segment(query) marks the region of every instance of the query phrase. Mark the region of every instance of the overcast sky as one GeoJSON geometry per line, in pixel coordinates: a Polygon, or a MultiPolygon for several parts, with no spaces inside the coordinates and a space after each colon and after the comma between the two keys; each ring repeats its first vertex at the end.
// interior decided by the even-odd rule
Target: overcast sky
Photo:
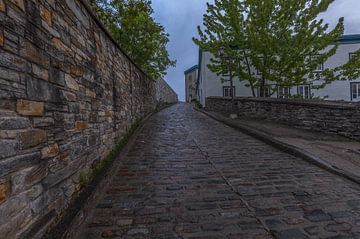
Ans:
{"type": "MultiPolygon", "coordinates": [[[[170,41],[168,48],[171,58],[177,60],[177,64],[175,68],[170,68],[165,79],[178,94],[180,100],[184,100],[184,71],[194,65],[198,64],[198,48],[192,41],[192,37],[197,36],[197,26],[202,24],[202,16],[206,10],[206,2],[212,2],[212,0],[152,0],[155,13],[154,16],[157,22],[162,24],[170,35],[170,41]]],[[[322,16],[326,21],[332,25],[336,24],[336,23],[341,16],[345,17],[345,34],[360,34],[360,0],[335,0],[326,13],[322,14],[322,16]]]]}

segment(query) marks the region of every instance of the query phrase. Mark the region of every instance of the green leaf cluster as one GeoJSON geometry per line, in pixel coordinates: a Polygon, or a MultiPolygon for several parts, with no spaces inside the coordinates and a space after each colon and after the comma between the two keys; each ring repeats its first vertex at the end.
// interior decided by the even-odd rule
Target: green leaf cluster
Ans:
{"type": "Polygon", "coordinates": [[[176,62],[170,59],[170,57],[166,47],[169,41],[169,34],[166,33],[164,27],[155,21],[153,17],[152,18],[153,11],[150,0],[91,0],[91,4],[100,19],[107,28],[115,40],[144,72],[152,78],[157,79],[161,78],[166,75],[166,70],[168,67],[175,66],[176,62]]]}
{"type": "Polygon", "coordinates": [[[204,29],[198,27],[199,37],[192,40],[204,51],[210,52],[213,56],[209,69],[220,76],[231,70],[240,81],[247,81],[254,97],[256,88],[262,88],[269,84],[286,87],[290,87],[306,83],[314,83],[318,89],[336,80],[343,79],[344,75],[350,79],[354,79],[360,76],[359,68],[360,64],[360,58],[358,54],[348,62],[333,69],[325,69],[316,72],[318,66],[323,65],[329,58],[335,54],[338,48],[338,40],[344,31],[344,18],[340,18],[336,26],[332,29],[318,16],[325,11],[335,0],[215,0],[213,4],[208,4],[207,11],[204,15],[204,29]]]}

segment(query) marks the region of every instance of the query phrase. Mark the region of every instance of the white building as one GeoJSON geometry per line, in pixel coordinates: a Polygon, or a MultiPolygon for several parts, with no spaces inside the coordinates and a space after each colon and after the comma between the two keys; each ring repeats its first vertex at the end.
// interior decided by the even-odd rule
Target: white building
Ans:
{"type": "MultiPolygon", "coordinates": [[[[252,97],[251,88],[246,86],[246,82],[234,78],[233,83],[233,88],[231,88],[229,82],[222,82],[219,76],[209,70],[207,66],[210,62],[212,55],[208,52],[204,52],[200,51],[199,56],[199,71],[197,83],[197,97],[204,106],[206,97],[215,96],[231,96],[234,91],[236,97],[252,97]]],[[[360,101],[360,78],[352,81],[348,80],[332,82],[321,89],[317,89],[314,87],[316,83],[311,83],[290,88],[278,88],[278,91],[270,96],[273,97],[283,98],[287,95],[299,95],[306,99],[313,98],[319,98],[329,100],[356,101],[360,101]]],[[[344,64],[349,60],[353,53],[360,49],[360,34],[358,35],[345,35],[340,38],[339,43],[340,43],[336,54],[327,60],[323,66],[319,66],[319,70],[330,69],[344,64]]],[[[261,94],[258,89],[256,92],[257,96],[264,95],[269,95],[268,91],[261,94]]],[[[255,69],[254,74],[258,74],[255,69]]]]}
{"type": "Polygon", "coordinates": [[[188,69],[184,72],[185,78],[185,101],[188,102],[192,102],[194,99],[195,101],[197,96],[196,91],[196,84],[198,77],[198,66],[196,65],[188,69]]]}

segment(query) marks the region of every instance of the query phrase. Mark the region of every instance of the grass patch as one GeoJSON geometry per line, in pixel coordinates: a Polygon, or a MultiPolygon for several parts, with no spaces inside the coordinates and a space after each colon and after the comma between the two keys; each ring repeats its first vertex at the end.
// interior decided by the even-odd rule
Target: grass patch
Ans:
{"type": "Polygon", "coordinates": [[[94,167],[93,168],[86,171],[85,170],[80,172],[79,179],[79,183],[81,187],[86,187],[93,179],[102,174],[106,171],[105,170],[120,152],[124,147],[129,140],[130,137],[140,125],[141,119],[137,119],[126,132],[122,138],[118,141],[114,147],[103,159],[96,163],[94,167]]]}
{"type": "Polygon", "coordinates": [[[195,102],[195,106],[200,109],[204,107],[203,106],[199,100],[194,100],[195,102]]]}

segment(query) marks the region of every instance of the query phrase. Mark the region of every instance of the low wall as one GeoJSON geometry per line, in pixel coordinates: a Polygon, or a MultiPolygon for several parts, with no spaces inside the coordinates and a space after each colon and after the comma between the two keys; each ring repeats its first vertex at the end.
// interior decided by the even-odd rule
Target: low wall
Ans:
{"type": "MultiPolygon", "coordinates": [[[[327,101],[304,100],[294,99],[259,98],[236,98],[234,104],[234,108],[237,114],[241,117],[252,118],[272,121],[289,125],[294,127],[329,133],[334,133],[358,140],[360,140],[360,103],[333,102],[327,101]]],[[[231,98],[215,97],[210,97],[206,99],[206,109],[211,111],[228,112],[232,112],[231,98]]]]}
{"type": "Polygon", "coordinates": [[[107,33],[84,2],[72,0],[55,1],[51,0],[0,0],[0,228],[0,238],[16,238],[23,237],[36,226],[45,229],[76,195],[80,188],[79,177],[81,171],[89,170],[95,163],[104,158],[131,125],[138,119],[154,111],[158,104],[157,98],[176,102],[173,91],[168,87],[157,87],[165,82],[150,80],[126,55],[107,33]]]}

